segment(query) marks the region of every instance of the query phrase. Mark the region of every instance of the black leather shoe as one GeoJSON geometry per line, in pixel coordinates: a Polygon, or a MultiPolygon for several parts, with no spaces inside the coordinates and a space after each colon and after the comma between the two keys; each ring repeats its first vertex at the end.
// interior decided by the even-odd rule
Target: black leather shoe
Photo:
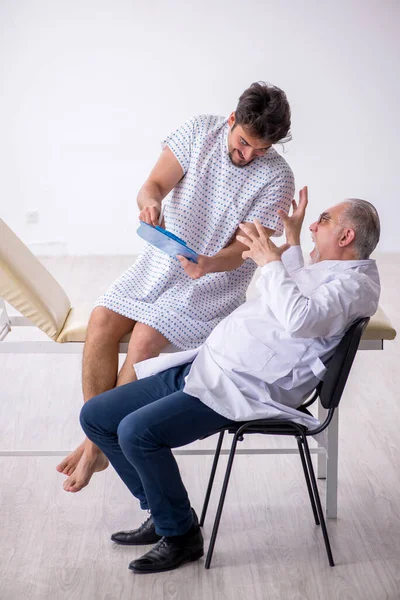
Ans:
{"type": "Polygon", "coordinates": [[[177,568],[187,562],[192,562],[201,558],[204,553],[204,542],[201,530],[199,528],[193,535],[178,543],[171,537],[164,537],[148,552],[138,559],[133,561],[129,565],[129,569],[137,573],[154,573],[172,570],[177,568]]]}
{"type": "Polygon", "coordinates": [[[156,533],[153,519],[151,515],[139,528],[134,530],[117,532],[111,535],[111,540],[117,544],[126,545],[144,545],[153,544],[159,541],[163,537],[156,533]]]}
{"type": "MultiPolygon", "coordinates": [[[[154,544],[159,541],[162,537],[156,533],[153,519],[151,515],[139,528],[134,530],[117,532],[111,535],[111,540],[116,543],[122,545],[147,545],[154,544]]],[[[193,521],[198,526],[198,518],[196,513],[192,507],[193,521]]]]}

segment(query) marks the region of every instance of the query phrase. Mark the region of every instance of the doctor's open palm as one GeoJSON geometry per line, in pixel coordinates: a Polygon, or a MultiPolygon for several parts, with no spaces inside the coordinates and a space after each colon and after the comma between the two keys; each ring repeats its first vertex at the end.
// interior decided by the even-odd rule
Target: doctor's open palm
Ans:
{"type": "Polygon", "coordinates": [[[242,252],[242,258],[245,259],[250,258],[260,267],[274,261],[281,261],[281,256],[290,246],[289,244],[285,244],[279,247],[276,246],[271,240],[265,229],[261,224],[259,220],[255,219],[254,224],[256,228],[256,232],[253,232],[249,226],[243,223],[239,225],[240,229],[245,233],[247,237],[241,236],[236,236],[236,239],[248,247],[249,250],[242,252]]]}
{"type": "Polygon", "coordinates": [[[298,205],[294,198],[292,202],[292,212],[290,216],[283,211],[278,209],[278,214],[284,224],[286,237],[287,242],[291,245],[300,245],[300,234],[303,223],[308,202],[308,189],[306,185],[299,191],[299,200],[298,205]]]}

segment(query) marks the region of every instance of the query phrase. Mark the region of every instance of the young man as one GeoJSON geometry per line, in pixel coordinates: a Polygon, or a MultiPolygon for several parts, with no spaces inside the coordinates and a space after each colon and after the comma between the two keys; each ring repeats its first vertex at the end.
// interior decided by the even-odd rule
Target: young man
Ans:
{"type": "Polygon", "coordinates": [[[287,244],[279,248],[274,245],[265,229],[256,221],[256,233],[247,225],[241,225],[244,234],[237,237],[248,248],[243,253],[243,259],[251,259],[262,269],[258,284],[259,297],[242,305],[218,324],[204,344],[196,350],[150,359],[134,366],[139,380],[91,399],[81,410],[81,424],[87,436],[103,451],[131,492],[152,515],[136,530],[116,533],[111,537],[116,543],[136,545],[156,543],[153,549],[129,565],[133,571],[148,573],[173,569],[185,562],[199,559],[203,553],[203,539],[171,449],[187,444],[233,422],[263,418],[290,419],[308,426],[319,422],[295,410],[316,386],[326,371],[325,365],[348,327],[359,318],[373,315],[378,306],[380,286],[376,264],[369,257],[379,240],[380,228],[378,214],[371,204],[363,200],[347,200],[323,213],[310,227],[315,244],[311,257],[314,264],[305,268],[300,246],[300,232],[307,203],[307,191],[305,187],[301,192],[299,206],[294,201],[292,217],[279,213],[285,224],[287,244]]]}
{"type": "MultiPolygon", "coordinates": [[[[282,232],[282,224],[277,214],[277,208],[288,212],[294,191],[293,173],[283,157],[271,146],[287,139],[290,127],[290,108],[283,91],[271,85],[255,82],[241,95],[237,108],[228,119],[209,115],[193,118],[165,140],[161,156],[138,195],[139,219],[154,226],[160,221],[162,201],[165,227],[181,238],[200,255],[198,263],[181,263],[148,244],[134,265],[123,274],[99,300],[89,322],[83,361],[83,394],[85,402],[99,393],[135,380],[132,364],[157,355],[170,343],[181,349],[194,348],[203,343],[216,325],[245,300],[245,292],[256,267],[251,261],[244,262],[242,258],[244,247],[235,237],[239,224],[258,218],[271,234],[282,232]],[[125,362],[118,375],[118,343],[128,331],[132,333],[125,362]]],[[[74,452],[61,462],[57,469],[68,476],[64,484],[64,490],[75,492],[86,486],[94,472],[106,468],[108,461],[98,448],[86,440],[74,452]]]]}

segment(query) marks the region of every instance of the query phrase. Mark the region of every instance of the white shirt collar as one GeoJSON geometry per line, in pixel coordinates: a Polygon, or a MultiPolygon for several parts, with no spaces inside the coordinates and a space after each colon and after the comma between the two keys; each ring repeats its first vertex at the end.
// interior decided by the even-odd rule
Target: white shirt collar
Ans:
{"type": "Polygon", "coordinates": [[[329,270],[335,268],[335,269],[344,270],[350,269],[356,267],[367,266],[371,266],[375,264],[375,260],[370,259],[358,260],[326,260],[318,262],[313,264],[305,265],[305,268],[315,270],[329,270]]]}

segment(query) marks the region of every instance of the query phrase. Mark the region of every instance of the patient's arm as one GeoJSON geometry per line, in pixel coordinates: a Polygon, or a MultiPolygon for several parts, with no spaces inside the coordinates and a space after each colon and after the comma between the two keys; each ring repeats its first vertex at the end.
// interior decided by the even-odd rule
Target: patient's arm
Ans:
{"type": "MultiPolygon", "coordinates": [[[[178,257],[187,275],[193,279],[197,279],[209,273],[235,270],[241,266],[245,260],[242,256],[243,252],[248,249],[245,244],[236,239],[236,232],[234,240],[228,245],[212,257],[200,255],[197,264],[189,261],[183,257],[178,257]]],[[[253,223],[245,223],[251,232],[256,230],[253,223]]],[[[265,231],[270,235],[274,234],[274,230],[265,228],[265,231]]],[[[238,228],[237,232],[241,231],[238,228]]]]}
{"type": "Polygon", "coordinates": [[[151,172],[148,178],[141,188],[137,198],[137,202],[140,210],[139,219],[149,224],[154,226],[158,225],[159,218],[161,211],[161,202],[173,188],[177,185],[184,175],[183,169],[173,153],[167,145],[163,150],[157,162],[151,172]]]}

